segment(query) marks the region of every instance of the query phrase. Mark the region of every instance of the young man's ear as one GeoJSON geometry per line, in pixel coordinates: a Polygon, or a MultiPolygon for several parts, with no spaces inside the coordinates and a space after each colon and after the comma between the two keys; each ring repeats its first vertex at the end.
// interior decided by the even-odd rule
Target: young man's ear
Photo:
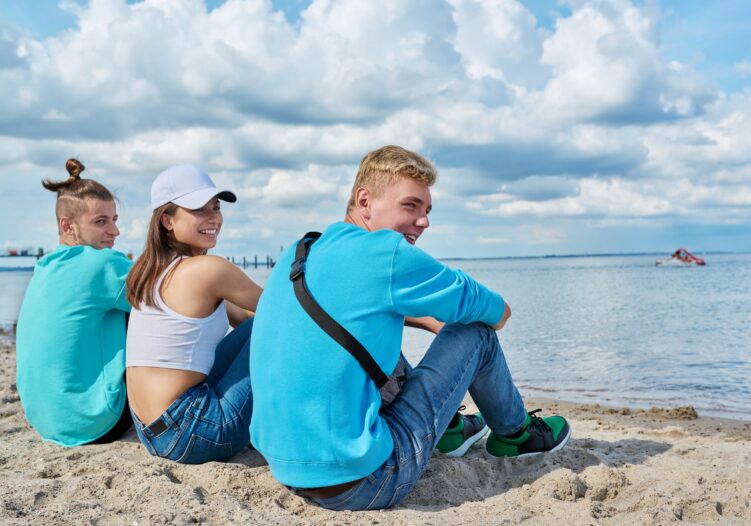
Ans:
{"type": "Polygon", "coordinates": [[[173,217],[165,213],[163,213],[160,219],[162,225],[166,230],[171,231],[173,228],[173,217]]]}
{"type": "Polygon", "coordinates": [[[370,220],[371,216],[370,207],[370,193],[368,189],[364,187],[359,187],[356,192],[355,206],[358,213],[366,220],[370,220]]]}
{"type": "Polygon", "coordinates": [[[63,216],[59,219],[58,223],[59,235],[75,235],[74,225],[70,218],[66,217],[67,216],[63,216]]]}

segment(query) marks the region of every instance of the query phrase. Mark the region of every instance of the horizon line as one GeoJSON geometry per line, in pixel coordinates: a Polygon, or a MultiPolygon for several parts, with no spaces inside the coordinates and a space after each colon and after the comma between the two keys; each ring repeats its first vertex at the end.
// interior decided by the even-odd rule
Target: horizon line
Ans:
{"type": "MultiPolygon", "coordinates": [[[[451,256],[434,256],[436,260],[447,261],[478,260],[526,259],[541,259],[564,258],[589,257],[644,256],[653,256],[670,255],[672,252],[664,251],[649,251],[647,252],[611,252],[575,253],[532,255],[510,256],[477,256],[473,257],[451,256]]],[[[696,251],[695,254],[712,255],[736,255],[751,254],[751,252],[743,251],[713,251],[696,251]]],[[[38,259],[38,255],[20,255],[0,254],[0,258],[31,258],[38,259]]],[[[2,270],[22,270],[28,267],[4,267],[0,266],[2,270]]],[[[227,259],[247,257],[248,256],[226,255],[221,255],[227,259]]],[[[262,260],[259,259],[259,267],[262,260]]],[[[45,255],[51,252],[45,252],[45,255]]]]}

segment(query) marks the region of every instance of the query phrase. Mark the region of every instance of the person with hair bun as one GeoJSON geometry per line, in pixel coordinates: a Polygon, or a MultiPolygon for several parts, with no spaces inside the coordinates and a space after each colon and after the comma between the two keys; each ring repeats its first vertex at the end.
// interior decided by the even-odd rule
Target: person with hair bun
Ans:
{"type": "Polygon", "coordinates": [[[24,297],[17,324],[17,387],[27,420],[44,440],[68,447],[92,443],[108,443],[118,438],[132,426],[124,380],[125,362],[126,316],[130,310],[125,291],[125,279],[133,263],[122,254],[112,249],[119,230],[116,224],[118,218],[114,196],[106,187],[96,181],[79,177],[85,168],[77,159],[69,159],[65,165],[70,177],[62,182],[43,181],[43,187],[57,194],[55,206],[60,245],[38,261],[24,297]]]}

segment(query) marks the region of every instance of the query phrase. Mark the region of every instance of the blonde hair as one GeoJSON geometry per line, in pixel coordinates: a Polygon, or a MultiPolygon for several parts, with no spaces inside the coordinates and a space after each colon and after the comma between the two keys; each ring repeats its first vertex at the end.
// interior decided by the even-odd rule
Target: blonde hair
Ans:
{"type": "Polygon", "coordinates": [[[357,189],[363,187],[368,189],[375,198],[381,196],[386,188],[395,183],[400,177],[408,177],[432,187],[437,178],[437,170],[427,159],[420,155],[395,145],[387,145],[369,153],[361,160],[346,211],[351,211],[355,204],[357,189]]]}
{"type": "Polygon", "coordinates": [[[114,201],[114,196],[105,186],[91,179],[82,179],[79,174],[85,170],[85,166],[76,159],[67,159],[66,168],[69,174],[69,179],[62,181],[54,182],[47,178],[42,182],[43,188],[57,193],[56,208],[56,216],[58,220],[64,216],[73,219],[86,210],[84,201],[87,197],[105,201],[114,201]]]}

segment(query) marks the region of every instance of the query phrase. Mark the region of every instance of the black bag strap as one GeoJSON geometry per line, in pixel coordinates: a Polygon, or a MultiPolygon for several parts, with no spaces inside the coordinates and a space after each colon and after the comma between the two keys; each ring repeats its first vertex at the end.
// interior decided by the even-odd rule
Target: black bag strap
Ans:
{"type": "Polygon", "coordinates": [[[305,280],[305,265],[311,245],[322,235],[318,232],[310,232],[301,238],[296,247],[295,260],[291,266],[290,279],[293,283],[294,292],[302,307],[321,329],[352,355],[373,380],[379,389],[388,382],[388,377],[377,364],[370,354],[358,340],[327,313],[311,295],[305,280]]]}

